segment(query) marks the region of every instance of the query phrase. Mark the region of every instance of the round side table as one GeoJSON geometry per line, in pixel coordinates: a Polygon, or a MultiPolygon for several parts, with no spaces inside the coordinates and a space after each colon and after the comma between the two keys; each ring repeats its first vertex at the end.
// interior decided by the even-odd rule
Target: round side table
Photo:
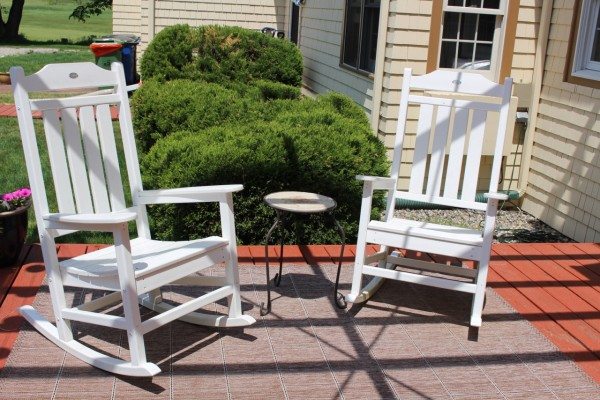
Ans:
{"type": "MultiPolygon", "coordinates": [[[[346,308],[346,303],[343,296],[338,291],[338,286],[345,244],[345,235],[343,229],[335,217],[333,212],[338,204],[332,198],[314,193],[293,191],[285,191],[268,194],[264,199],[265,203],[276,211],[276,219],[266,235],[265,240],[266,275],[267,283],[267,304],[261,303],[261,308],[260,312],[263,316],[267,314],[271,311],[271,283],[269,267],[269,259],[268,248],[271,235],[278,226],[284,226],[283,222],[287,214],[311,214],[328,213],[338,231],[341,241],[341,247],[336,277],[333,294],[335,304],[341,309],[346,308]]],[[[283,259],[283,252],[284,232],[282,231],[280,244],[279,267],[279,271],[273,279],[273,283],[278,287],[281,281],[283,259]]]]}

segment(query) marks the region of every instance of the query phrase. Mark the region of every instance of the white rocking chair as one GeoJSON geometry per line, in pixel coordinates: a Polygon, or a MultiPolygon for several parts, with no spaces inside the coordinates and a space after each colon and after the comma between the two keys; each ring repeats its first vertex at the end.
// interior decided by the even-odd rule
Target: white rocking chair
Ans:
{"type": "Polygon", "coordinates": [[[497,193],[511,97],[512,80],[508,77],[503,85],[491,82],[479,74],[439,70],[423,76],[413,76],[410,69],[405,68],[391,171],[390,177],[357,176],[364,181],[355,263],[351,291],[346,297],[347,301],[357,303],[370,299],[386,278],[470,293],[473,297],[470,326],[481,327],[486,283],[498,203],[508,198],[504,193],[497,193]],[[446,206],[485,211],[484,226],[481,230],[402,219],[395,215],[396,199],[446,206]],[[489,186],[486,194],[487,204],[476,201],[477,184],[483,178],[480,169],[489,112],[497,112],[497,124],[487,129],[494,135],[485,139],[494,141],[491,170],[488,176],[489,186]],[[409,258],[397,249],[425,252],[474,261],[476,269],[409,258]],[[386,211],[382,221],[370,219],[374,190],[388,190],[386,211]],[[406,134],[407,119],[417,120],[416,135],[406,134]],[[380,245],[380,250],[374,255],[366,256],[366,244],[380,245]],[[406,178],[408,190],[397,190],[399,179],[406,178]],[[362,287],[363,274],[375,276],[366,286],[362,287]]]}
{"type": "Polygon", "coordinates": [[[227,185],[158,190],[143,190],[123,69],[121,63],[113,63],[110,71],[87,62],[48,65],[35,74],[25,76],[22,67],[12,67],[10,73],[27,167],[56,326],[50,323],[30,306],[21,307],[20,312],[44,336],[66,351],[87,363],[112,373],[131,376],[153,376],[161,371],[157,365],[147,361],[143,335],[176,319],[202,325],[220,327],[240,327],[255,323],[254,318],[242,314],[240,294],[232,194],[242,189],[242,185],[227,185]],[[223,235],[188,241],[168,242],[151,239],[146,211],[146,204],[166,203],[219,202],[223,235]],[[74,339],[70,320],[127,330],[131,361],[110,357],[95,350],[74,339]],[[59,262],[55,242],[56,237],[79,230],[111,232],[115,245],[59,262]],[[58,209],[49,210],[33,119],[33,112],[41,112],[58,209]],[[218,288],[176,306],[163,302],[160,287],[171,284],[212,286],[218,288]],[[118,107],[119,122],[133,206],[126,206],[111,115],[111,106],[118,107]],[[76,307],[68,306],[65,296],[65,286],[104,290],[112,293],[76,307]],[[30,100],[30,92],[63,91],[78,91],[83,90],[95,92],[69,97],[30,100]],[[199,308],[224,298],[228,301],[228,315],[197,313],[199,308]],[[204,277],[194,273],[219,263],[226,263],[225,274],[221,277],[204,277]],[[96,311],[122,301],[123,317],[96,311]],[[142,321],[138,303],[160,313],[142,321]],[[128,227],[129,221],[135,221],[138,237],[130,240],[128,227]]]}

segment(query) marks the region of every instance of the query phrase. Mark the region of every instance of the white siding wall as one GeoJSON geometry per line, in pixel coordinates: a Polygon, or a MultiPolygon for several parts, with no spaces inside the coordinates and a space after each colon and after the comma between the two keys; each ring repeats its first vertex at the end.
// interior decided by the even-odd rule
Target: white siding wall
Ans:
{"type": "Polygon", "coordinates": [[[409,1],[397,0],[390,0],[389,19],[384,66],[384,72],[379,127],[379,135],[391,152],[394,142],[402,81],[402,71],[408,67],[412,68],[414,74],[419,75],[426,73],[426,69],[432,5],[430,0],[409,1]]]}
{"type": "Polygon", "coordinates": [[[599,242],[600,238],[600,90],[564,82],[563,79],[573,14],[573,1],[554,1],[539,110],[534,139],[528,186],[522,208],[568,236],[578,241],[599,242]]]}
{"type": "Polygon", "coordinates": [[[304,58],[304,74],[303,79],[305,87],[315,93],[324,93],[330,91],[337,91],[348,95],[369,112],[372,108],[372,101],[373,79],[340,67],[340,60],[345,2],[344,0],[328,0],[316,1],[307,1],[305,5],[300,8],[300,29],[299,46],[304,58]]]}

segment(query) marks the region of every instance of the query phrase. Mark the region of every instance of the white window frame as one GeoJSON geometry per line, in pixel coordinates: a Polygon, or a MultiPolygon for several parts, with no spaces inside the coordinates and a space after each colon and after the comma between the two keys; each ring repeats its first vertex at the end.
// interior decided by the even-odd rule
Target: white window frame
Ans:
{"type": "Polygon", "coordinates": [[[500,69],[504,37],[504,30],[506,25],[508,0],[500,0],[499,9],[493,9],[459,6],[454,6],[448,5],[448,0],[443,1],[440,36],[438,46],[438,56],[437,65],[439,69],[454,69],[450,68],[443,68],[439,67],[442,49],[442,43],[451,41],[443,38],[444,26],[444,16],[446,12],[450,12],[467,14],[492,15],[496,15],[496,21],[492,43],[490,66],[490,70],[467,70],[471,72],[479,73],[492,80],[496,80],[500,69]]]}
{"type": "Polygon", "coordinates": [[[579,26],[576,41],[576,47],[572,65],[571,76],[600,81],[600,62],[591,60],[591,55],[594,38],[597,31],[600,27],[598,24],[598,14],[600,11],[600,0],[582,0],[579,18],[579,26]]]}

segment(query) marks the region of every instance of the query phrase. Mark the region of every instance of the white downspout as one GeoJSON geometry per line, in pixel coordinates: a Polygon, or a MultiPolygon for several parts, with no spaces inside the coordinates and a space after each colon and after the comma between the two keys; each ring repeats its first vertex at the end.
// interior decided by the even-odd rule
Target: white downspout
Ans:
{"type": "Polygon", "coordinates": [[[543,0],[542,5],[541,16],[539,29],[538,40],[536,46],[535,62],[534,66],[532,84],[532,97],[529,109],[529,119],[525,135],[524,144],[519,181],[519,196],[524,195],[527,187],[535,130],[537,123],[537,118],[541,93],[542,81],[544,74],[547,47],[551,22],[554,0],[543,0]]]}
{"type": "Polygon", "coordinates": [[[371,126],[375,134],[378,135],[379,127],[382,93],[385,59],[385,54],[387,42],[387,37],[389,17],[389,0],[381,2],[380,14],[378,30],[378,40],[376,52],[376,62],[374,75],[373,88],[371,119],[371,126]]]}

